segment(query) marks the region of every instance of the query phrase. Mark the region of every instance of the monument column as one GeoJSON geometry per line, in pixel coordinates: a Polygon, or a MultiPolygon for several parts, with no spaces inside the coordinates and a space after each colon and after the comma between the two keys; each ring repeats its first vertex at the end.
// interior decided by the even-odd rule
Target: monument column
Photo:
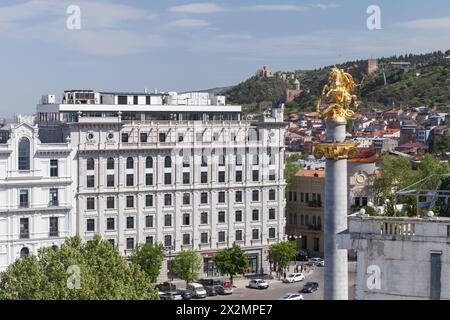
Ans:
{"type": "Polygon", "coordinates": [[[326,123],[327,133],[325,142],[314,145],[314,156],[318,159],[326,158],[325,197],[325,214],[324,219],[325,257],[324,300],[348,300],[348,265],[347,250],[338,248],[337,239],[338,234],[347,230],[347,203],[348,199],[347,174],[347,159],[355,154],[357,143],[346,142],[346,129],[347,119],[355,115],[348,107],[356,98],[350,94],[353,81],[350,75],[334,67],[331,72],[330,83],[324,90],[324,96],[331,97],[331,105],[321,114],[326,123]]]}

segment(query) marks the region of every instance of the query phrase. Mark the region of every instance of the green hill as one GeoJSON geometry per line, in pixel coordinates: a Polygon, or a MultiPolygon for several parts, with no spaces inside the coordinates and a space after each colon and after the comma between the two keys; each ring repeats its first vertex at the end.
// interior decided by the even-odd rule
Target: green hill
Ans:
{"type": "MultiPolygon", "coordinates": [[[[390,108],[394,105],[398,107],[406,107],[435,106],[444,111],[450,110],[450,50],[446,52],[436,52],[420,55],[412,54],[379,59],[380,70],[372,75],[367,76],[367,61],[363,60],[348,62],[337,66],[344,69],[353,75],[356,81],[360,85],[357,94],[363,103],[361,107],[362,110],[374,107],[385,109],[390,108]],[[408,67],[403,63],[409,63],[408,67]],[[386,77],[386,85],[383,78],[386,77]]],[[[253,77],[226,91],[225,94],[229,102],[243,105],[246,112],[257,112],[274,102],[282,100],[286,89],[294,87],[293,80],[285,81],[275,78],[264,79],[253,75],[253,77]]],[[[298,70],[294,71],[296,78],[300,81],[303,92],[301,96],[291,103],[286,104],[287,112],[309,111],[314,110],[324,85],[328,82],[328,73],[331,66],[314,70],[298,70]]]]}

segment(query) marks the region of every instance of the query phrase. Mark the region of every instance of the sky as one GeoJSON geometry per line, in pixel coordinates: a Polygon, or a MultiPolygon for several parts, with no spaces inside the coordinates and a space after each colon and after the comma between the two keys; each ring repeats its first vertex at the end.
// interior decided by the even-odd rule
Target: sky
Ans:
{"type": "Polygon", "coordinates": [[[196,90],[235,85],[251,76],[266,63],[272,71],[282,70],[311,69],[357,59],[363,59],[409,53],[420,53],[450,49],[450,0],[411,1],[407,0],[323,0],[319,1],[283,0],[228,0],[208,2],[181,0],[2,0],[0,4],[0,117],[10,117],[17,113],[32,114],[42,94],[56,94],[59,98],[66,89],[91,89],[101,91],[142,91],[146,88],[162,92],[196,90]],[[367,20],[373,21],[368,7],[376,4],[380,10],[380,29],[368,28],[367,20]],[[66,10],[73,5],[80,9],[79,17],[66,10]],[[81,21],[79,28],[68,28],[68,22],[81,21]]]}

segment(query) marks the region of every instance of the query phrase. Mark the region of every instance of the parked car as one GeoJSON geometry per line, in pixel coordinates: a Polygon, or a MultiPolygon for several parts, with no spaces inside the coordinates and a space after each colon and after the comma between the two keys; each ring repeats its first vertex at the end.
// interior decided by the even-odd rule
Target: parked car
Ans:
{"type": "Polygon", "coordinates": [[[196,282],[199,283],[203,285],[204,286],[209,286],[222,285],[223,283],[223,281],[218,279],[201,279],[196,282]]]}
{"type": "Polygon", "coordinates": [[[303,251],[299,251],[295,259],[297,260],[295,261],[309,261],[309,254],[308,256],[307,252],[303,251]]]}
{"type": "Polygon", "coordinates": [[[269,284],[265,281],[261,279],[254,279],[250,281],[248,286],[249,288],[260,289],[267,289],[269,286],[269,284]]]}
{"type": "Polygon", "coordinates": [[[217,291],[217,287],[219,286],[204,286],[205,289],[207,293],[207,296],[216,296],[218,295],[217,291]]]}
{"type": "Polygon", "coordinates": [[[310,261],[313,265],[317,266],[324,267],[325,261],[324,263],[324,259],[320,258],[311,258],[310,261]]]}
{"type": "Polygon", "coordinates": [[[198,283],[192,283],[187,286],[187,289],[192,291],[193,293],[193,298],[204,298],[207,296],[207,292],[204,287],[204,286],[198,283]]]}
{"type": "Polygon", "coordinates": [[[179,289],[178,291],[182,296],[183,300],[191,300],[193,298],[194,294],[191,290],[185,289],[179,289]]]}
{"type": "Polygon", "coordinates": [[[311,293],[317,291],[319,287],[319,284],[316,282],[310,282],[306,283],[300,291],[300,292],[307,293],[311,293]]]}
{"type": "Polygon", "coordinates": [[[232,286],[220,285],[221,286],[216,286],[216,292],[221,295],[229,295],[233,293],[233,289],[232,286]]]}
{"type": "Polygon", "coordinates": [[[302,273],[295,273],[291,274],[282,281],[286,283],[291,283],[303,281],[305,278],[304,274],[302,273]]]}
{"type": "Polygon", "coordinates": [[[183,300],[182,294],[181,294],[177,291],[170,291],[168,292],[160,292],[160,300],[183,300]]]}
{"type": "Polygon", "coordinates": [[[288,293],[284,295],[278,300],[304,300],[303,295],[302,295],[298,293],[288,293]]]}

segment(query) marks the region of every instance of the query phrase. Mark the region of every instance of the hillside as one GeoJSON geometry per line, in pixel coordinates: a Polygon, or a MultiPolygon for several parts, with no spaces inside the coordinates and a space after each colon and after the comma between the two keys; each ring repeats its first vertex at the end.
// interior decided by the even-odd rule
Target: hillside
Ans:
{"type": "MultiPolygon", "coordinates": [[[[356,81],[360,85],[357,94],[363,103],[360,107],[364,110],[371,107],[386,109],[393,106],[402,107],[436,106],[442,110],[450,110],[450,50],[446,52],[435,52],[430,54],[397,56],[378,59],[380,69],[368,77],[366,60],[353,61],[338,65],[353,75],[356,81]],[[386,78],[386,85],[384,81],[384,73],[386,78]]],[[[255,76],[224,92],[229,102],[243,105],[246,112],[257,112],[274,102],[281,101],[287,88],[293,88],[293,80],[284,81],[275,77],[265,78],[255,76]]],[[[314,70],[294,70],[295,76],[301,83],[302,95],[290,103],[286,104],[287,112],[309,111],[314,109],[319,98],[323,87],[328,82],[328,72],[331,66],[314,70]]]]}

